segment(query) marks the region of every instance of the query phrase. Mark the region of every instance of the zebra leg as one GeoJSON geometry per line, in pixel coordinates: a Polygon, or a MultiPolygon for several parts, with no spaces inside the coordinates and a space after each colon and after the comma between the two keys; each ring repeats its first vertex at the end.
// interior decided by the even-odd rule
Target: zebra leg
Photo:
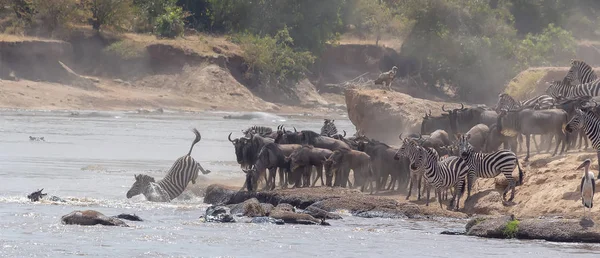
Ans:
{"type": "Polygon", "coordinates": [[[415,176],[417,177],[417,192],[418,196],[417,200],[420,200],[421,198],[421,189],[422,179],[422,175],[420,178],[419,175],[415,176]]]}
{"type": "Polygon", "coordinates": [[[210,170],[206,170],[202,167],[200,163],[197,163],[201,172],[203,173],[201,174],[208,174],[212,172],[210,170]]]}
{"type": "MultiPolygon", "coordinates": [[[[599,167],[599,171],[600,171],[600,151],[599,149],[597,152],[598,163],[599,167]]],[[[596,178],[600,179],[600,172],[598,173],[598,177],[596,178]]]]}
{"type": "Polygon", "coordinates": [[[430,197],[430,193],[431,187],[428,183],[427,181],[426,184],[426,189],[427,187],[426,192],[427,192],[426,195],[426,206],[429,206],[430,197]]]}
{"type": "Polygon", "coordinates": [[[442,208],[443,210],[442,201],[442,194],[441,189],[437,188],[436,189],[436,198],[438,198],[438,201],[441,209],[442,208]]]}
{"type": "Polygon", "coordinates": [[[410,198],[413,186],[414,177],[412,174],[409,181],[409,189],[408,193],[406,197],[406,200],[410,200],[408,199],[410,198]]]}
{"type": "MultiPolygon", "coordinates": [[[[555,156],[557,153],[559,147],[562,142],[562,145],[561,154],[563,153],[564,149],[568,144],[567,145],[566,140],[565,138],[563,142],[563,138],[558,135],[558,132],[556,136],[556,138],[557,138],[555,150],[552,156],[555,156]]],[[[562,134],[564,135],[562,136],[566,138],[566,135],[562,134]]]]}

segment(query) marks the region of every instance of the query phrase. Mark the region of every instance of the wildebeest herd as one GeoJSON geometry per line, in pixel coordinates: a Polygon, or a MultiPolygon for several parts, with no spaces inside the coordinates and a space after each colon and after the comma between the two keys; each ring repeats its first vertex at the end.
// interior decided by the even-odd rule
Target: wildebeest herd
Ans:
{"type": "Polygon", "coordinates": [[[555,141],[553,155],[565,153],[574,147],[579,138],[579,148],[588,148],[588,138],[596,150],[600,149],[600,118],[595,100],[600,93],[600,83],[590,66],[579,60],[572,60],[571,67],[564,80],[552,82],[545,94],[523,101],[517,101],[506,93],[500,94],[496,106],[491,108],[484,105],[450,108],[442,106],[443,115],[433,116],[430,111],[424,115],[419,134],[399,135],[403,145],[398,149],[358,133],[349,137],[336,131],[333,120],[325,119],[321,133],[308,130],[289,129],[282,125],[275,129],[256,125],[243,131],[244,136],[233,139],[229,133],[228,140],[233,143],[237,160],[246,174],[246,181],[243,188],[255,192],[263,180],[262,190],[271,190],[278,186],[282,188],[315,186],[320,179],[322,186],[359,187],[364,191],[403,190],[409,187],[407,199],[411,197],[413,186],[417,186],[417,198],[420,199],[422,181],[427,189],[427,204],[429,200],[429,187],[434,186],[441,207],[443,193],[452,192],[449,208],[458,209],[458,203],[465,187],[469,197],[475,178],[492,178],[502,173],[510,183],[504,192],[504,200],[510,202],[514,197],[515,188],[523,179],[523,172],[518,161],[516,153],[524,139],[526,147],[525,162],[530,158],[530,142],[532,138],[539,154],[545,146],[548,153],[555,141]],[[518,178],[513,178],[513,170],[518,167],[518,178]],[[536,139],[535,135],[541,135],[539,146],[536,139]],[[510,197],[506,200],[506,194],[510,191],[510,197]],[[280,180],[276,184],[277,174],[280,180]]]}
{"type": "MultiPolygon", "coordinates": [[[[496,106],[492,108],[482,105],[466,107],[462,104],[455,108],[441,107],[442,115],[434,117],[430,111],[423,116],[420,132],[398,137],[402,142],[400,149],[367,137],[362,132],[349,136],[338,132],[333,120],[325,119],[320,133],[309,130],[291,130],[280,124],[275,130],[262,126],[254,126],[242,131],[242,137],[232,139],[232,132],[227,139],[233,144],[237,161],[247,176],[242,190],[257,191],[261,182],[263,192],[277,188],[316,186],[319,181],[322,186],[358,187],[371,193],[384,190],[398,191],[408,189],[407,199],[411,197],[413,186],[417,186],[417,199],[421,199],[421,184],[427,192],[426,203],[429,204],[429,188],[433,185],[440,207],[450,191],[452,198],[447,207],[457,209],[465,188],[469,198],[475,178],[493,178],[502,173],[509,183],[503,193],[503,201],[510,202],[514,198],[515,187],[522,183],[524,175],[516,154],[524,137],[526,148],[525,162],[529,159],[531,136],[541,135],[540,146],[533,136],[538,154],[546,143],[548,153],[554,140],[556,144],[552,155],[556,155],[561,144],[561,154],[575,147],[576,140],[587,149],[589,138],[594,149],[600,151],[600,111],[595,100],[600,94],[600,83],[590,66],[579,60],[571,60],[572,67],[562,81],[555,81],[548,88],[545,94],[523,101],[517,101],[506,93],[500,94],[496,106]],[[514,168],[518,168],[518,178],[513,177],[514,168]],[[506,195],[510,190],[510,197],[506,200],[506,195]]],[[[188,154],[177,160],[165,178],[157,182],[151,177],[144,175],[135,176],[136,181],[128,193],[127,198],[143,193],[148,200],[168,201],[178,196],[191,180],[193,184],[199,171],[205,174],[211,173],[189,156],[194,145],[201,140],[200,132],[193,130],[196,135],[188,154]]]]}

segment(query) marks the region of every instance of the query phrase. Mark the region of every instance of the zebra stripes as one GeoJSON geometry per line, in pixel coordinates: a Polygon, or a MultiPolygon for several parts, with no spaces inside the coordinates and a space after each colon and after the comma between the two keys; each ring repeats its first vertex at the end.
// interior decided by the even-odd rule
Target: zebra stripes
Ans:
{"type": "Polygon", "coordinates": [[[415,140],[409,139],[400,149],[400,153],[408,153],[409,156],[416,155],[413,153],[422,152],[424,162],[423,164],[424,174],[429,184],[436,188],[436,193],[441,208],[442,204],[441,191],[455,186],[454,194],[449,207],[454,208],[456,211],[459,207],[460,198],[463,194],[465,181],[468,171],[467,162],[457,157],[449,157],[440,162],[436,152],[430,148],[419,147],[415,140]]]}
{"type": "MultiPolygon", "coordinates": [[[[576,113],[566,125],[565,130],[567,133],[571,133],[580,129],[584,129],[583,130],[591,142],[593,147],[597,152],[598,162],[600,167],[600,117],[590,108],[586,108],[584,109],[576,109],[576,113]]],[[[600,179],[600,172],[598,175],[600,179]]]]}
{"type": "Polygon", "coordinates": [[[190,156],[194,145],[201,140],[201,135],[194,127],[193,131],[196,136],[189,150],[188,154],[177,159],[163,179],[156,182],[154,178],[144,174],[136,175],[134,176],[136,180],[129,191],[127,193],[127,199],[142,193],[148,201],[159,202],[167,202],[179,196],[185,189],[190,181],[195,185],[199,169],[203,174],[207,174],[211,172],[210,170],[204,170],[201,165],[190,156]]]}
{"type": "Polygon", "coordinates": [[[573,85],[567,82],[561,81],[555,81],[547,88],[546,93],[551,96],[558,99],[561,98],[567,98],[585,96],[600,96],[600,80],[595,81],[583,84],[573,85]]]}
{"type": "Polygon", "coordinates": [[[540,95],[524,101],[518,101],[513,98],[509,95],[505,93],[501,93],[496,106],[496,110],[500,110],[504,109],[509,110],[514,110],[519,109],[523,107],[532,107],[535,109],[548,109],[553,107],[554,103],[554,98],[549,95],[540,95]]]}
{"type": "Polygon", "coordinates": [[[598,78],[594,71],[592,67],[583,61],[582,60],[572,59],[571,62],[571,67],[567,74],[563,80],[563,82],[571,84],[576,80],[578,80],[579,84],[583,84],[592,82],[597,80],[598,78]]]}
{"type": "Polygon", "coordinates": [[[263,126],[253,126],[241,132],[247,137],[249,137],[254,134],[257,134],[263,137],[267,137],[268,135],[272,134],[273,130],[272,128],[263,126]]]}
{"type": "Polygon", "coordinates": [[[330,137],[334,135],[338,134],[337,128],[336,127],[334,123],[335,120],[325,119],[324,118],[324,123],[321,129],[321,133],[319,134],[322,136],[326,136],[330,137]]]}
{"type": "Polygon", "coordinates": [[[520,167],[516,154],[514,152],[507,150],[500,150],[490,153],[483,153],[475,152],[472,145],[469,142],[470,134],[467,134],[460,137],[458,144],[460,156],[460,158],[466,161],[469,168],[467,184],[468,194],[467,199],[470,195],[472,186],[477,177],[482,178],[493,178],[501,173],[505,176],[509,183],[509,184],[503,193],[503,198],[504,200],[509,189],[512,189],[511,196],[508,201],[512,201],[514,197],[516,183],[512,175],[516,165],[519,169],[519,184],[522,184],[523,172],[520,167]]]}

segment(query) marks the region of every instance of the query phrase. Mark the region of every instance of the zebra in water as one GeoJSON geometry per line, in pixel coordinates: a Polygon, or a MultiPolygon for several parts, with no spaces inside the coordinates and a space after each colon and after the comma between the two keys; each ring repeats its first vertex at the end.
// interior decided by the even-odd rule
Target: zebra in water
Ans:
{"type": "MultiPolygon", "coordinates": [[[[565,130],[568,134],[580,129],[583,129],[585,133],[591,142],[594,149],[596,149],[597,153],[599,168],[600,166],[600,117],[594,112],[593,108],[587,107],[589,108],[576,109],[576,113],[566,125],[565,130]]],[[[600,179],[600,172],[597,177],[600,179]]]]}
{"type": "Polygon", "coordinates": [[[458,210],[459,206],[460,198],[464,192],[464,187],[468,169],[467,162],[457,157],[452,156],[440,161],[437,153],[433,149],[419,146],[415,140],[410,139],[400,148],[401,153],[406,153],[410,156],[415,155],[414,153],[422,152],[424,162],[423,166],[425,178],[427,179],[428,183],[436,188],[436,195],[441,208],[442,206],[442,190],[446,190],[452,187],[455,188],[453,197],[450,203],[449,207],[458,210]]]}
{"type": "Polygon", "coordinates": [[[257,126],[255,125],[241,132],[247,137],[249,137],[253,134],[257,134],[261,136],[262,137],[266,137],[270,136],[273,132],[273,129],[269,127],[263,126],[257,126]]]}
{"type": "Polygon", "coordinates": [[[555,103],[553,97],[549,95],[541,95],[522,101],[518,101],[513,98],[509,95],[505,93],[500,93],[498,101],[496,105],[496,112],[503,109],[508,110],[515,110],[519,109],[523,107],[532,107],[535,109],[548,109],[553,107],[555,103]]]}
{"type": "Polygon", "coordinates": [[[460,158],[466,161],[469,167],[469,171],[467,180],[468,198],[470,197],[472,186],[476,178],[493,178],[501,173],[505,176],[509,183],[509,184],[503,193],[503,199],[506,200],[505,197],[510,188],[512,190],[509,202],[513,200],[515,191],[516,183],[512,175],[516,165],[519,170],[519,185],[522,185],[523,176],[523,172],[518,162],[517,156],[514,152],[507,150],[500,150],[490,153],[485,153],[475,152],[472,145],[468,142],[471,136],[470,134],[460,136],[458,144],[460,158]]]}
{"type": "Polygon", "coordinates": [[[335,120],[325,119],[324,118],[324,123],[321,129],[321,133],[319,134],[322,136],[326,136],[330,137],[334,135],[338,134],[337,128],[336,127],[334,123],[335,120]]]}
{"type": "Polygon", "coordinates": [[[199,170],[204,174],[209,174],[211,170],[206,170],[195,160],[190,156],[194,145],[201,140],[201,136],[197,129],[194,128],[193,131],[196,136],[187,154],[177,159],[170,169],[165,177],[161,180],[157,181],[152,177],[144,174],[134,175],[136,181],[134,183],[126,195],[128,199],[136,195],[143,194],[148,201],[159,202],[167,202],[179,196],[185,189],[190,181],[195,185],[199,170]]]}
{"type": "Polygon", "coordinates": [[[579,81],[579,84],[583,84],[592,82],[597,80],[598,78],[593,69],[590,65],[581,60],[575,59],[571,59],[571,67],[567,74],[563,80],[563,82],[571,84],[577,80],[579,81]]]}

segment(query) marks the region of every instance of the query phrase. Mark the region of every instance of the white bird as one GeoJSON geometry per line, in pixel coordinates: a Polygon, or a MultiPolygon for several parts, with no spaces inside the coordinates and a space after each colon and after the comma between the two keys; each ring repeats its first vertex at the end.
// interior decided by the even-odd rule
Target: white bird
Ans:
{"type": "Polygon", "coordinates": [[[588,171],[591,163],[591,159],[587,159],[576,169],[578,170],[584,167],[584,173],[581,181],[580,190],[582,199],[582,203],[584,207],[584,218],[586,214],[586,207],[590,209],[590,212],[593,205],[593,198],[595,191],[595,183],[594,174],[592,171],[588,171]]]}

